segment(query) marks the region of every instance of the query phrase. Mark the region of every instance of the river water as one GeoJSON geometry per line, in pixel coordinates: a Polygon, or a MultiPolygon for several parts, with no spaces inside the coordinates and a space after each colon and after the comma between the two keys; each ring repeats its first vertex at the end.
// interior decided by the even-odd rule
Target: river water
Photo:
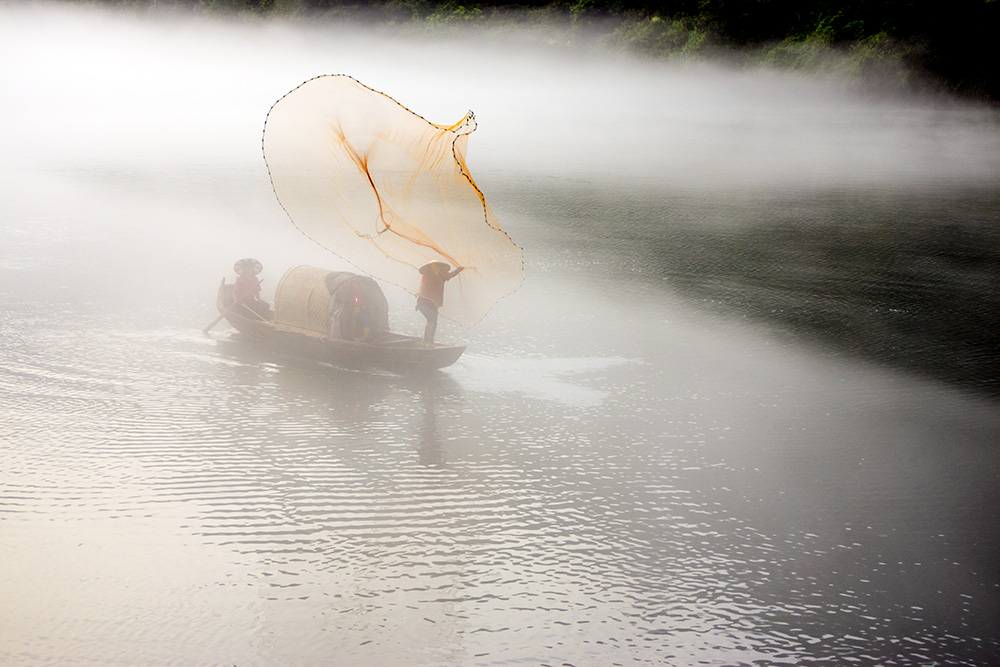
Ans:
{"type": "MultiPolygon", "coordinates": [[[[857,96],[835,81],[561,56],[505,46],[303,25],[131,16],[48,6],[2,6],[2,86],[15,94],[0,113],[10,142],[0,166],[0,448],[0,663],[7,665],[988,665],[1000,662],[1000,419],[996,371],[1000,129],[995,113],[972,105],[857,96]],[[525,250],[525,283],[471,330],[443,321],[438,339],[467,341],[468,353],[449,370],[422,378],[336,369],[257,349],[222,325],[206,336],[218,282],[243,255],[262,259],[265,294],[294,263],[350,268],[300,235],[275,203],[260,154],[260,132],[269,104],[303,80],[327,72],[349,72],[437,122],[456,120],[472,105],[480,122],[468,161],[503,225],[525,250]]],[[[386,285],[395,330],[417,334],[422,324],[404,290],[386,285]]]]}

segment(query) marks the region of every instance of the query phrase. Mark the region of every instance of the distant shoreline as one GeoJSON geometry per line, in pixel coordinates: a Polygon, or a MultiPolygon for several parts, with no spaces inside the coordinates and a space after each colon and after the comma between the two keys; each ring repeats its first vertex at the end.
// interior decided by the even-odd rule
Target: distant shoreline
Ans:
{"type": "Polygon", "coordinates": [[[113,8],[186,11],[251,19],[273,17],[314,22],[364,21],[392,29],[442,35],[471,28],[482,31],[485,39],[505,40],[515,30],[554,50],[632,54],[654,60],[694,62],[721,60],[737,67],[765,67],[842,77],[878,91],[889,93],[945,93],[992,103],[1000,102],[1000,74],[993,65],[991,27],[1000,24],[1000,1],[968,0],[943,7],[908,8],[877,0],[848,4],[834,0],[792,10],[774,0],[669,0],[663,3],[640,0],[576,0],[572,2],[458,2],[454,0],[377,0],[371,3],[346,0],[106,0],[69,3],[113,8]]]}

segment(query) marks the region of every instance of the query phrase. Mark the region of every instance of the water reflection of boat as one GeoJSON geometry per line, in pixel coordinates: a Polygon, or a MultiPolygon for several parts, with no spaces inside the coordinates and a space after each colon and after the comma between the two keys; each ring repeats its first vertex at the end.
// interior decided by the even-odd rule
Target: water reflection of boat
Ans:
{"type": "Polygon", "coordinates": [[[387,301],[377,283],[370,278],[346,272],[336,272],[308,266],[297,266],[287,271],[278,283],[274,299],[274,309],[263,313],[233,301],[233,285],[223,280],[218,289],[217,306],[221,314],[235,328],[243,334],[285,352],[340,366],[353,367],[376,367],[397,372],[440,369],[453,364],[464,352],[465,346],[435,344],[431,347],[423,347],[421,339],[389,331],[387,301]]]}

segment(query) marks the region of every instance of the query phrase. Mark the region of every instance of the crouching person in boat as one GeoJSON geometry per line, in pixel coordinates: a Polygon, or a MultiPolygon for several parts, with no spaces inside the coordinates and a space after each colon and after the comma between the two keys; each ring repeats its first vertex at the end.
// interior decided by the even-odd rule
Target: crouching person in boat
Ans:
{"type": "Polygon", "coordinates": [[[330,337],[347,340],[365,341],[371,338],[374,323],[361,290],[356,284],[349,284],[334,295],[333,312],[331,319],[330,337]]]}
{"type": "Polygon", "coordinates": [[[384,295],[375,281],[369,277],[343,272],[329,272],[324,279],[330,296],[329,315],[329,334],[331,338],[372,343],[376,341],[389,331],[388,314],[388,305],[384,295]]]}
{"type": "Polygon", "coordinates": [[[234,267],[237,277],[232,292],[233,302],[251,310],[266,320],[270,310],[269,304],[260,298],[261,284],[257,276],[262,270],[262,265],[257,259],[245,258],[236,262],[234,267]]]}
{"type": "Polygon", "coordinates": [[[438,317],[438,310],[443,304],[445,283],[463,271],[465,267],[459,267],[453,270],[448,263],[441,261],[432,261],[420,267],[419,271],[422,277],[417,295],[416,308],[427,320],[425,327],[422,343],[424,347],[433,347],[438,317]]]}

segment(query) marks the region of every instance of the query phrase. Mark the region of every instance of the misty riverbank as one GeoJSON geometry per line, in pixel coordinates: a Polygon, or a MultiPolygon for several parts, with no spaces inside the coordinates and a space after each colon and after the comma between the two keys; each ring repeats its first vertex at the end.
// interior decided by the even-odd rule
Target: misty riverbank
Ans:
{"type": "Polygon", "coordinates": [[[265,18],[289,20],[302,24],[364,24],[365,29],[379,28],[411,37],[419,34],[445,40],[456,32],[478,31],[484,40],[501,43],[528,39],[532,46],[572,55],[637,56],[657,61],[722,62],[734,67],[767,68],[843,79],[878,94],[957,94],[974,99],[1000,101],[1000,78],[992,64],[992,28],[1000,17],[1000,8],[986,0],[939,6],[899,7],[898,14],[876,2],[807,5],[792,12],[775,3],[703,2],[698,3],[594,0],[513,3],[484,1],[426,0],[199,0],[107,0],[99,5],[136,11],[195,13],[256,21],[265,18]]]}

